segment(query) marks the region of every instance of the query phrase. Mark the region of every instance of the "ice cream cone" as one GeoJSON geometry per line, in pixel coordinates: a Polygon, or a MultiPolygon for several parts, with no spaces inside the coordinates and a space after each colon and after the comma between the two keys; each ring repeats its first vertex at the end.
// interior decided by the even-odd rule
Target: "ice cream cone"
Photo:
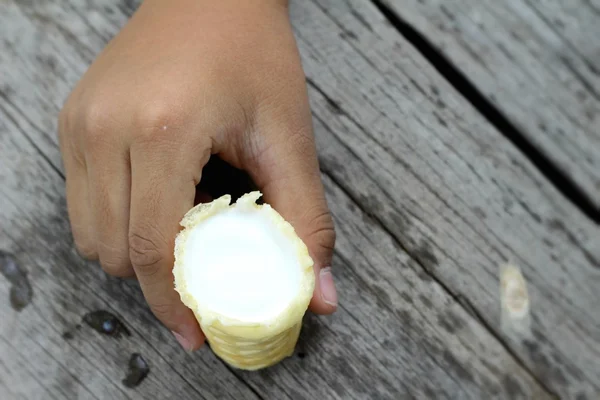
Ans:
{"type": "Polygon", "coordinates": [[[313,262],[304,243],[296,234],[294,228],[268,204],[258,205],[255,201],[261,196],[261,192],[252,192],[243,196],[234,204],[230,205],[231,197],[227,195],[206,204],[200,204],[189,211],[180,222],[184,229],[176,237],[174,274],[175,286],[184,304],[193,311],[214,353],[233,367],[248,370],[255,370],[270,366],[293,354],[298,338],[303,318],[314,290],[313,262]]]}

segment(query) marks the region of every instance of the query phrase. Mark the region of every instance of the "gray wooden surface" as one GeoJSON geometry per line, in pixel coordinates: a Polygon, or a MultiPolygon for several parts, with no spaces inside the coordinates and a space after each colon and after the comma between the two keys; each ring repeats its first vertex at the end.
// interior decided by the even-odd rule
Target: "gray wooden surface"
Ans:
{"type": "Polygon", "coordinates": [[[600,213],[600,40],[600,4],[594,0],[395,0],[378,0],[415,28],[442,52],[531,142],[577,184],[600,213]]]}
{"type": "MultiPolygon", "coordinates": [[[[296,355],[273,368],[253,373],[230,370],[206,348],[192,355],[181,351],[168,331],[152,317],[136,283],[107,277],[96,264],[82,261],[73,249],[65,208],[63,175],[56,135],[56,114],[73,85],[110,37],[126,22],[138,3],[118,0],[29,2],[8,0],[0,1],[0,250],[14,254],[33,290],[33,301],[19,312],[10,306],[11,282],[0,276],[0,390],[8,399],[249,398],[279,399],[526,398],[599,398],[600,385],[600,228],[565,198],[516,147],[478,113],[388,21],[369,0],[328,0],[292,1],[291,15],[306,71],[323,175],[338,233],[334,269],[340,292],[340,310],[331,317],[307,316],[296,355]],[[531,327],[521,332],[507,330],[501,323],[498,270],[501,264],[511,260],[523,270],[531,298],[531,327]],[[112,311],[126,324],[132,335],[118,338],[100,335],[81,322],[84,314],[97,309],[112,311]],[[148,377],[133,390],[122,385],[131,353],[140,353],[151,367],[148,377]]],[[[572,134],[570,151],[598,154],[591,135],[572,134]]],[[[523,93],[539,96],[552,91],[552,87],[522,88],[523,93]]],[[[521,69],[506,67],[504,80],[519,79],[521,69]]],[[[554,100],[577,114],[585,106],[554,100]]],[[[519,107],[518,99],[503,98],[502,107],[519,107]]]]}

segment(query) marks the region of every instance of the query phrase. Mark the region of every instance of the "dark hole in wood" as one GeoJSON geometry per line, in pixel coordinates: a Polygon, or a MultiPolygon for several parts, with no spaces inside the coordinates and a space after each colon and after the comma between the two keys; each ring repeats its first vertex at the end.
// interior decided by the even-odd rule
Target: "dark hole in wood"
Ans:
{"type": "Polygon", "coordinates": [[[83,320],[86,324],[99,333],[110,336],[119,337],[123,334],[131,336],[130,332],[123,322],[113,314],[104,310],[97,310],[88,313],[83,316],[83,320]]]}
{"type": "Polygon", "coordinates": [[[13,254],[0,250],[0,274],[4,276],[11,285],[9,297],[10,303],[12,308],[17,311],[20,311],[30,304],[33,296],[33,290],[26,272],[20,265],[13,254]]]}
{"type": "Polygon", "coordinates": [[[147,363],[143,357],[138,353],[133,353],[130,358],[128,365],[128,369],[126,377],[121,381],[126,387],[131,388],[137,387],[146,377],[149,373],[150,369],[147,363]]]}
{"type": "Polygon", "coordinates": [[[69,331],[62,333],[62,338],[66,340],[70,340],[74,338],[74,336],[73,332],[69,331]]]}

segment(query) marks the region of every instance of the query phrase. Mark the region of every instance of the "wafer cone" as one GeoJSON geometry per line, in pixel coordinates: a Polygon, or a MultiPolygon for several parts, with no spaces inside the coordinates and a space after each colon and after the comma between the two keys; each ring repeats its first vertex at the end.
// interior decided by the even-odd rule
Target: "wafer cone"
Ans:
{"type": "Polygon", "coordinates": [[[293,354],[298,339],[303,317],[306,311],[314,290],[315,280],[313,269],[313,262],[304,243],[296,234],[293,227],[279,214],[267,204],[259,205],[255,202],[261,196],[261,192],[251,192],[241,197],[234,205],[230,205],[231,197],[226,195],[206,204],[200,204],[189,211],[180,222],[184,228],[175,239],[175,265],[173,271],[175,279],[175,288],[179,293],[183,303],[192,310],[202,329],[213,352],[232,367],[248,370],[256,370],[270,366],[293,354]],[[277,315],[265,321],[247,322],[217,313],[199,302],[189,293],[182,259],[186,249],[186,241],[191,229],[232,206],[243,207],[262,208],[270,220],[293,246],[301,269],[301,279],[297,294],[288,306],[277,315]]]}

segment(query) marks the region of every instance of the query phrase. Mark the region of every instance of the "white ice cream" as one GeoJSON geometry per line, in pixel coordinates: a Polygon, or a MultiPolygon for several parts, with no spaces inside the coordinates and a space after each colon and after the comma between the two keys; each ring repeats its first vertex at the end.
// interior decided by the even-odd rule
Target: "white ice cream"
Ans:
{"type": "Polygon", "coordinates": [[[186,243],[182,263],[188,293],[195,298],[198,304],[224,316],[246,322],[262,322],[275,317],[285,309],[297,295],[301,286],[302,272],[295,248],[269,218],[264,209],[234,206],[219,212],[192,228],[186,243]]]}

